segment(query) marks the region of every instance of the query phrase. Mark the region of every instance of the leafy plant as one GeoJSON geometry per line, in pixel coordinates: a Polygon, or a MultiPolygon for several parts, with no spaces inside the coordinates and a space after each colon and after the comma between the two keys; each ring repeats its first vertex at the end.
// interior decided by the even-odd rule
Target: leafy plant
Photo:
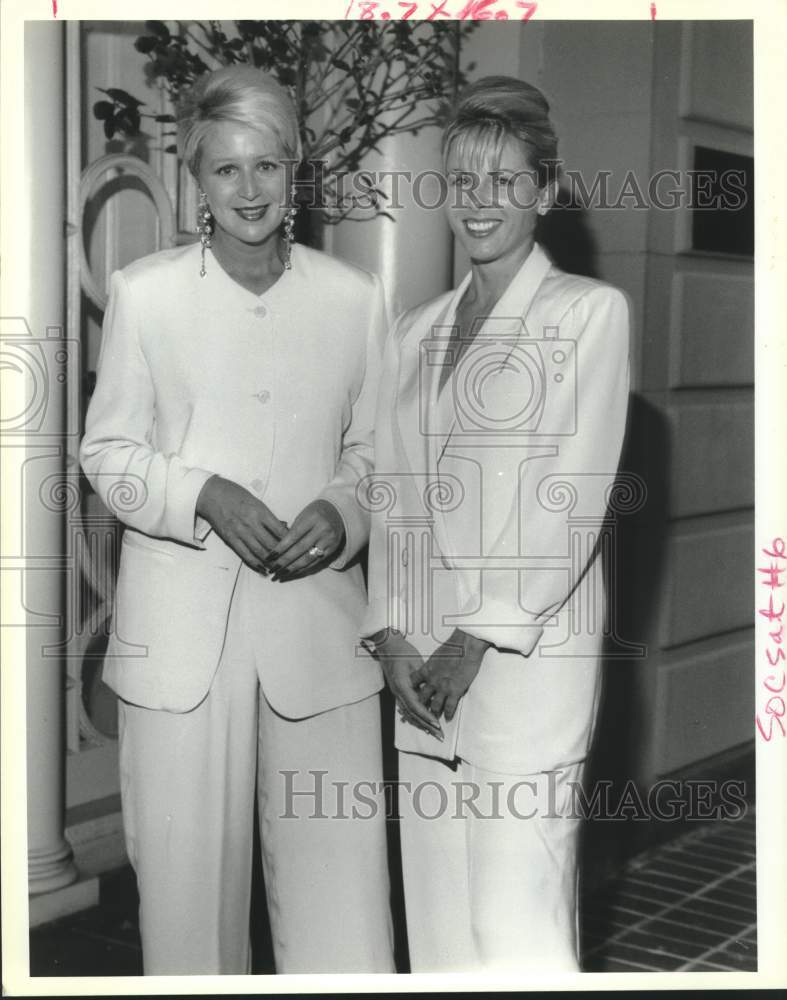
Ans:
{"type": "MultiPolygon", "coordinates": [[[[272,73],[292,94],[299,116],[304,157],[315,179],[322,179],[323,201],[330,204],[340,174],[358,170],[363,156],[390,136],[441,123],[446,109],[466,79],[459,68],[460,41],[476,27],[475,23],[335,21],[146,21],[146,31],[135,40],[135,48],[148,59],[146,73],[151,84],[162,86],[173,101],[203,73],[228,64],[247,63],[272,73]],[[325,164],[327,170],[313,170],[314,163],[325,164]]],[[[162,123],[174,123],[174,116],[149,113],[144,103],[121,89],[102,90],[108,99],[96,102],[93,115],[103,122],[106,137],[138,135],[145,117],[162,123]]],[[[352,213],[352,208],[342,209],[336,200],[322,212],[326,221],[335,222],[352,213]]],[[[376,209],[381,212],[380,189],[373,188],[376,209]]]]}

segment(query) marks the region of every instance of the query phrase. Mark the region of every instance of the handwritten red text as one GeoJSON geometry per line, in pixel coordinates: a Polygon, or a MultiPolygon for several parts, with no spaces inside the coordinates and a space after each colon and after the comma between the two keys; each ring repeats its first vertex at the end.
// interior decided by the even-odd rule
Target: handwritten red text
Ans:
{"type": "Polygon", "coordinates": [[[774,669],[764,677],[762,684],[765,703],[761,711],[756,714],[755,721],[761,737],[768,743],[773,738],[775,726],[779,729],[783,738],[787,733],[783,719],[785,715],[785,688],[787,681],[784,664],[787,658],[784,648],[784,627],[783,620],[785,605],[778,593],[784,586],[784,575],[787,571],[787,554],[784,538],[778,537],[762,550],[764,565],[757,567],[760,585],[768,589],[767,606],[759,606],[758,613],[768,621],[768,641],[765,652],[769,667],[774,669]]]}
{"type": "Polygon", "coordinates": [[[345,18],[355,17],[361,20],[407,20],[414,17],[429,21],[445,19],[460,20],[530,20],[536,12],[538,3],[521,0],[464,0],[423,0],[419,2],[396,2],[392,0],[351,0],[345,11],[345,18]]]}

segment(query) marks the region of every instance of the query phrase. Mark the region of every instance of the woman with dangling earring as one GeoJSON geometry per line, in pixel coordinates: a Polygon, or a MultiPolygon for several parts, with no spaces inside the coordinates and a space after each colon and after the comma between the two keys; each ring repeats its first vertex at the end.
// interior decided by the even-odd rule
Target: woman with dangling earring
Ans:
{"type": "Polygon", "coordinates": [[[385,314],[380,279],[293,241],[295,202],[294,172],[301,155],[298,124],[289,94],[269,76],[254,68],[234,66],[205,75],[184,99],[178,114],[180,152],[199,184],[198,243],[149,255],[113,275],[95,391],[87,416],[80,461],[94,489],[125,526],[104,680],[118,693],[120,782],[127,847],[138,886],[145,974],[246,973],[250,971],[249,925],[255,779],[263,866],[277,973],[393,972],[382,775],[379,699],[382,670],[356,642],[366,600],[358,554],[368,539],[368,514],[356,499],[356,484],[371,471],[372,433],[385,314]]]}

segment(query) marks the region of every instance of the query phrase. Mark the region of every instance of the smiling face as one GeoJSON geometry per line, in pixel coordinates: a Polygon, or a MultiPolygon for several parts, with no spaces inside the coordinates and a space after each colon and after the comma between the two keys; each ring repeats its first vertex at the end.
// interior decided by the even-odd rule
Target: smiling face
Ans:
{"type": "Polygon", "coordinates": [[[551,201],[551,188],[538,188],[535,172],[528,160],[526,147],[518,140],[508,136],[500,146],[499,155],[491,148],[475,156],[463,143],[453,142],[445,159],[449,185],[448,220],[455,235],[475,264],[520,260],[528,254],[532,246],[539,209],[545,212],[551,201]]]}
{"type": "Polygon", "coordinates": [[[215,237],[250,247],[276,241],[278,230],[287,210],[291,170],[276,135],[267,128],[253,129],[235,122],[223,121],[214,123],[202,141],[198,174],[198,179],[214,218],[215,237]]]}

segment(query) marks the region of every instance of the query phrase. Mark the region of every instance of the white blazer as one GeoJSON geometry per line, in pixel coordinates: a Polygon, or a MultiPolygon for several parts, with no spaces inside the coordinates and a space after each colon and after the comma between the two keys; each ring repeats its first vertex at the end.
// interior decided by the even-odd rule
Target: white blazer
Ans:
{"type": "MultiPolygon", "coordinates": [[[[598,551],[595,547],[620,456],[626,419],[629,379],[629,319],[625,295],[608,285],[558,270],[537,243],[441,391],[439,376],[455,311],[471,275],[456,289],[406,313],[396,323],[386,346],[375,432],[375,475],[364,484],[371,520],[369,607],[362,631],[367,636],[388,625],[400,628],[426,657],[457,627],[491,643],[479,672],[461,702],[455,732],[457,755],[482,768],[508,773],[528,773],[583,759],[588,751],[597,704],[604,607],[598,551]]],[[[416,744],[438,747],[429,736],[416,744]]],[[[399,735],[412,728],[397,722],[399,735]]]]}
{"type": "Polygon", "coordinates": [[[112,630],[103,678],[123,699],[145,707],[185,712],[205,698],[220,657],[240,560],[194,511],[204,481],[216,472],[259,495],[277,517],[290,523],[305,505],[319,495],[337,506],[346,527],[346,548],[328,570],[288,583],[273,583],[260,576],[257,663],[266,696],[276,710],[289,717],[303,717],[364,698],[382,687],[380,667],[358,648],[358,628],[367,600],[359,563],[347,565],[368,541],[368,516],[355,499],[356,483],[371,471],[373,420],[385,323],[383,288],[376,277],[300,244],[293,249],[292,266],[265,294],[256,296],[232,280],[209,252],[206,277],[201,278],[199,245],[163,251],[137,261],[113,275],[95,389],[88,411],[80,456],[87,478],[105,503],[125,524],[112,630]]]}

